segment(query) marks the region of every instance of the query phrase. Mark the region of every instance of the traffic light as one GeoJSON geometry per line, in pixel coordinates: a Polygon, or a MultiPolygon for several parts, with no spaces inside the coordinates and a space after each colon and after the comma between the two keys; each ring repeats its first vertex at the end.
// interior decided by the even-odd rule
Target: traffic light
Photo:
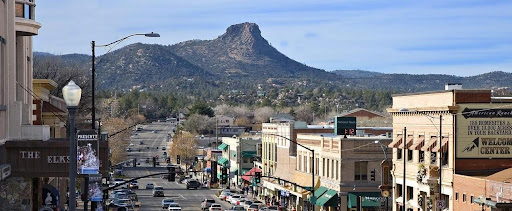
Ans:
{"type": "Polygon", "coordinates": [[[221,180],[221,184],[227,184],[227,168],[222,168],[221,180]]]}
{"type": "Polygon", "coordinates": [[[260,183],[261,177],[261,172],[255,172],[255,182],[256,184],[260,183]]]}
{"type": "Polygon", "coordinates": [[[375,181],[375,177],[376,179],[375,175],[376,171],[374,168],[371,172],[371,173],[370,177],[371,181],[375,181]]]}
{"type": "Polygon", "coordinates": [[[156,157],[153,157],[153,167],[156,167],[156,157]]]}
{"type": "Polygon", "coordinates": [[[169,167],[169,174],[168,181],[173,182],[175,181],[175,167],[173,166],[171,167],[169,167]]]}
{"type": "Polygon", "coordinates": [[[181,164],[181,160],[180,155],[177,155],[177,159],[176,162],[177,164],[181,164]]]}

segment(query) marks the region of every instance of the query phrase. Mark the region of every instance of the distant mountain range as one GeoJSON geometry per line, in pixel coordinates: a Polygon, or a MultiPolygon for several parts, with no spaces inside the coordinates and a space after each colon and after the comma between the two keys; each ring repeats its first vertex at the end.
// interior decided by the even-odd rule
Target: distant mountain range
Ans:
{"type": "MultiPolygon", "coordinates": [[[[512,74],[498,71],[469,77],[462,77],[450,75],[429,74],[425,75],[401,74],[389,74],[360,70],[337,70],[330,72],[307,66],[291,59],[274,48],[262,36],[258,25],[251,23],[240,23],[228,27],[225,33],[212,40],[191,40],[168,46],[152,44],[132,44],[98,57],[96,61],[97,80],[99,89],[128,89],[136,86],[149,89],[158,90],[178,89],[187,81],[194,81],[202,84],[201,88],[212,89],[219,88],[233,90],[247,90],[266,89],[300,85],[313,88],[327,85],[336,87],[377,90],[389,90],[395,92],[410,92],[440,90],[444,88],[444,84],[456,82],[462,83],[464,88],[488,88],[510,86],[512,82],[512,74]]],[[[82,66],[84,70],[90,71],[90,55],[77,54],[55,55],[35,51],[34,57],[45,57],[50,56],[59,57],[64,65],[71,62],[82,66]]],[[[194,89],[194,85],[189,84],[187,88],[194,89]]]]}

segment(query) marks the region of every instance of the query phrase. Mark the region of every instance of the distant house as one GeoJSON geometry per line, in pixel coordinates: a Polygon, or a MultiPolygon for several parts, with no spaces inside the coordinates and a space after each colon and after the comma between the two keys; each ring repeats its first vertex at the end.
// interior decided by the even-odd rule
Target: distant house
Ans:
{"type": "Polygon", "coordinates": [[[216,116],[217,127],[227,127],[234,126],[235,118],[227,116],[221,115],[217,115],[219,116],[216,116]]]}
{"type": "Polygon", "coordinates": [[[295,119],[294,118],[294,117],[288,114],[284,113],[279,113],[277,114],[276,114],[271,117],[270,118],[270,122],[274,123],[285,122],[289,122],[295,119]]]}
{"type": "Polygon", "coordinates": [[[339,115],[339,116],[344,117],[368,118],[368,119],[377,118],[384,118],[386,117],[382,114],[372,111],[367,110],[362,108],[358,108],[347,112],[345,112],[339,115]]]}

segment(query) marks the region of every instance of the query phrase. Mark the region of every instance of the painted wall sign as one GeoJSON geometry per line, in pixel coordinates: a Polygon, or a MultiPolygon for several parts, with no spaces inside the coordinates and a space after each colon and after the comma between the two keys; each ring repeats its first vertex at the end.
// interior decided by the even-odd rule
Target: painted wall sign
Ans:
{"type": "Polygon", "coordinates": [[[512,158],[512,109],[508,108],[492,109],[487,109],[482,106],[491,106],[488,104],[462,104],[461,107],[463,118],[457,118],[457,130],[456,153],[456,158],[512,158]]]}

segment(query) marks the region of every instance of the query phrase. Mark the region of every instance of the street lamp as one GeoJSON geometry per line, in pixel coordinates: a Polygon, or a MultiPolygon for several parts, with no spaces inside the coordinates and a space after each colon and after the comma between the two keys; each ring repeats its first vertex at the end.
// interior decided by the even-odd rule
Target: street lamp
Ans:
{"type": "MultiPolygon", "coordinates": [[[[116,45],[125,40],[131,37],[136,36],[154,37],[159,37],[161,36],[157,33],[152,32],[150,33],[138,33],[130,35],[110,43],[103,45],[96,45],[94,40],[91,42],[92,54],[92,129],[95,129],[95,48],[98,47],[107,47],[116,44],[116,45]]],[[[107,53],[108,53],[111,49],[116,46],[112,46],[107,53]]]]}
{"type": "Polygon", "coordinates": [[[75,116],[81,96],[81,88],[74,83],[74,81],[70,81],[67,85],[62,88],[63,96],[68,110],[69,132],[68,138],[70,143],[70,147],[69,154],[70,158],[69,173],[69,200],[68,204],[69,210],[74,211],[76,207],[76,189],[75,184],[77,167],[76,166],[77,153],[76,151],[77,149],[75,137],[75,116]]]}
{"type": "Polygon", "coordinates": [[[287,137],[275,134],[264,134],[266,135],[270,135],[279,137],[283,138],[300,146],[308,150],[312,153],[311,171],[312,177],[312,182],[311,191],[312,195],[311,200],[311,205],[314,211],[314,204],[316,200],[315,198],[314,191],[314,185],[315,187],[314,180],[315,180],[314,178],[315,170],[314,172],[315,167],[314,162],[315,164],[315,155],[314,150],[303,145],[287,137]]]}

